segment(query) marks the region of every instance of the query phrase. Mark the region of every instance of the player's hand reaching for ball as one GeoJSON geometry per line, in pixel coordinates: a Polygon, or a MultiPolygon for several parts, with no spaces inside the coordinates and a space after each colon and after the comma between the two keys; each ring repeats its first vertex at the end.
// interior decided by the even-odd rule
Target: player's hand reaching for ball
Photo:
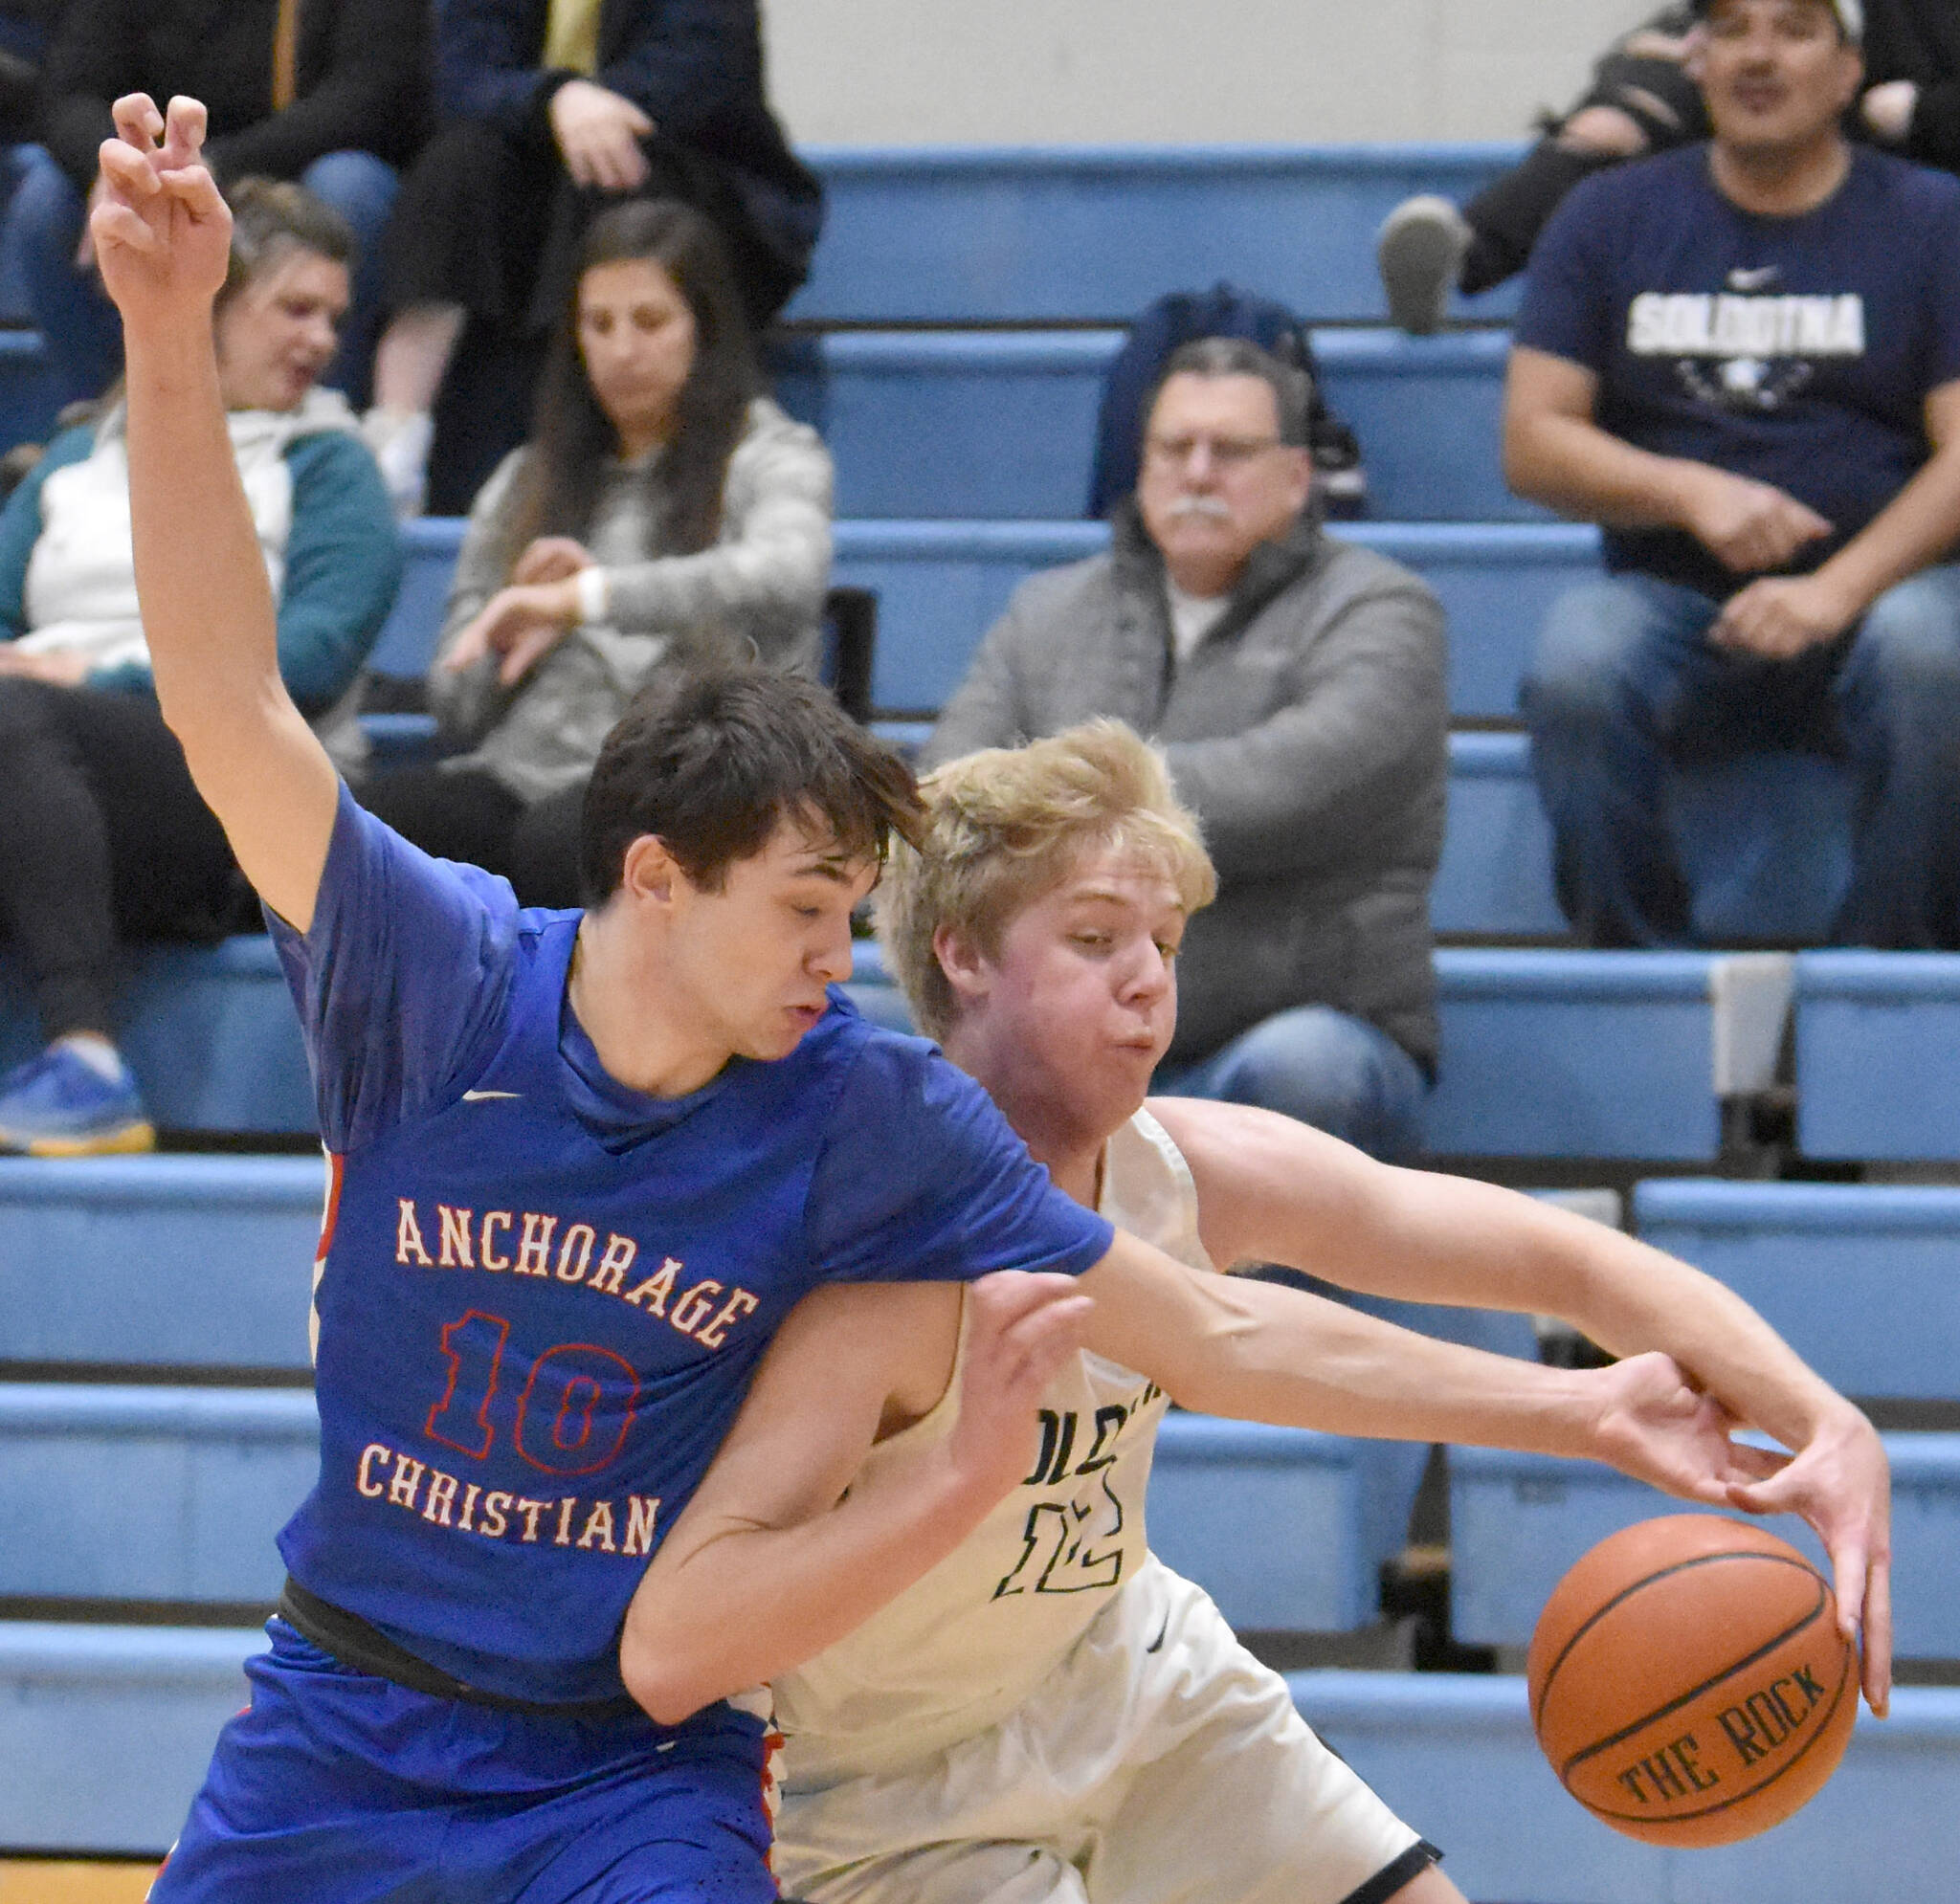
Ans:
{"type": "Polygon", "coordinates": [[[1599,1458],[1679,1497],[1756,1515],[1798,1514],[1815,1530],[1831,1561],[1841,1628],[1849,1640],[1863,1632],[1862,1682],[1872,1711],[1882,1716],[1889,1701],[1891,1647],[1889,1471],[1882,1444],[1864,1415],[1841,1403],[1793,1456],[1731,1439],[1739,1421],[1718,1401],[1696,1387],[1670,1356],[1646,1352],[1597,1372],[1599,1409],[1595,1428],[1599,1458]]]}
{"type": "Polygon", "coordinates": [[[1602,1460],[1674,1495],[1714,1506],[1729,1507],[1733,1487],[1764,1480],[1780,1471],[1790,1458],[1731,1439],[1738,1421],[1715,1399],[1696,1388],[1670,1356],[1653,1351],[1627,1358],[1586,1377],[1597,1389],[1596,1444],[1602,1460]]]}
{"type": "Polygon", "coordinates": [[[1815,1529],[1830,1557],[1840,1627],[1848,1639],[1862,1639],[1862,1685],[1873,1713],[1883,1717],[1890,1702],[1892,1635],[1889,1463],[1881,1438],[1861,1411],[1845,1403],[1825,1417],[1805,1446],[1769,1477],[1729,1488],[1729,1505],[1756,1515],[1798,1514],[1815,1529]]]}
{"type": "Polygon", "coordinates": [[[969,1285],[959,1417],[948,1442],[948,1453],[961,1476],[983,1495],[1002,1496],[1032,1472],[1038,1450],[1037,1410],[1043,1393],[1067,1358],[1080,1349],[1093,1304],[1071,1276],[998,1271],[969,1285]]]}
{"type": "Polygon", "coordinates": [[[181,97],[171,100],[167,119],[145,94],[130,94],[115,101],[117,136],[100,146],[100,198],[89,217],[96,256],[105,287],[131,330],[141,333],[207,313],[225,279],[230,255],[231,215],[201,156],[207,115],[201,102],[181,97]]]}

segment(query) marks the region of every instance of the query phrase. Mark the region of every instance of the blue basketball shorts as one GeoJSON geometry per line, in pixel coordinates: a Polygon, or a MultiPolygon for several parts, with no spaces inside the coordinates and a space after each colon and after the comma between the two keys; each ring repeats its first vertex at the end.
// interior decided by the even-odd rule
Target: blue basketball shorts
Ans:
{"type": "Polygon", "coordinates": [[[662,1728],[639,1713],[594,1718],[531,1715],[433,1696],[345,1667],[276,1618],[268,1624],[271,1650],[248,1662],[252,1704],[224,1729],[181,1836],[148,1895],[157,1904],[633,1904],[686,1899],[691,1904],[763,1904],[779,1896],[769,1867],[773,1738],[764,1720],[719,1703],[678,1727],[662,1728]]]}

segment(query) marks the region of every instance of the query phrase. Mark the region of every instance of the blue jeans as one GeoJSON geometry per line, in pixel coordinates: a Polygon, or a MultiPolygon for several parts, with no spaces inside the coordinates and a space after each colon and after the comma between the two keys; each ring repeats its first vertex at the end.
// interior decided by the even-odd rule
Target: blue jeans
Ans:
{"type": "Polygon", "coordinates": [[[1536,781],[1554,836],[1559,900],[1581,941],[1600,947],[1679,946],[1693,942],[1693,896],[1668,820],[1664,779],[1670,764],[1707,764],[1751,753],[1792,750],[1841,757],[1856,782],[1858,803],[1851,884],[1830,934],[1832,942],[1893,949],[1946,949],[1960,943],[1960,567],[1931,567],[1886,591],[1846,636],[1786,662],[1718,650],[1706,638],[1720,605],[1686,587],[1630,573],[1581,586],[1554,602],[1521,695],[1536,781]]]}
{"type": "MultiPolygon", "coordinates": [[[[0,233],[0,312],[33,322],[43,336],[51,409],[98,396],[120,373],[122,362],[120,319],[95,272],[78,273],[73,265],[85,210],[85,199],[42,146],[22,144],[8,154],[16,181],[0,233]]],[[[380,240],[399,185],[394,169],[366,151],[327,153],[305,169],[299,182],[349,221],[357,243],[350,305],[339,352],[323,382],[345,390],[356,405],[364,401],[379,324],[380,240]]]]}
{"type": "Polygon", "coordinates": [[[1289,1116],[1389,1162],[1412,1154],[1420,1148],[1419,1116],[1428,1086],[1419,1066],[1397,1043],[1370,1023],[1325,1006],[1296,1007],[1266,1018],[1198,1062],[1160,1069],[1151,1087],[1156,1093],[1256,1105],[1289,1116]]]}

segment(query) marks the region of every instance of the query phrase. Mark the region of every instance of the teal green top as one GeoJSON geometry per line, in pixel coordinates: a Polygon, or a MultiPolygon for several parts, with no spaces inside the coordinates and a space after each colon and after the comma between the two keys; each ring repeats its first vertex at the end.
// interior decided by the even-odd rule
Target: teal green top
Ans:
{"type": "MultiPolygon", "coordinates": [[[[285,453],[293,484],[292,520],[278,613],[278,649],[281,675],[297,705],[310,718],[329,709],[350,686],[392,607],[402,570],[400,541],[381,477],[366,446],[345,431],[328,431],[296,439],[285,453]]],[[[24,598],[29,563],[42,527],[41,490],[54,471],[86,459],[96,450],[96,428],[90,424],[62,432],[0,509],[0,639],[13,640],[28,632],[24,598]]],[[[91,673],[88,685],[111,690],[152,693],[148,668],[125,666],[91,673]]]]}

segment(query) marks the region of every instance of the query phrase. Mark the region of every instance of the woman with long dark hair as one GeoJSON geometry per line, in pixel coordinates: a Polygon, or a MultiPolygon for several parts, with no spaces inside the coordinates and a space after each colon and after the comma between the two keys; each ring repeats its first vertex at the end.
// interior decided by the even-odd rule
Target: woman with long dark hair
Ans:
{"type": "Polygon", "coordinates": [[[437,764],[377,776],[366,786],[363,803],[424,849],[507,875],[525,904],[577,904],[575,836],[584,788],[603,737],[657,668],[730,655],[804,668],[813,659],[831,553],[831,462],[818,438],[766,398],[720,237],[700,214],[675,201],[639,201],[606,211],[587,232],[574,291],[541,386],[531,440],[495,472],[474,506],[431,679],[431,702],[455,754],[437,764]]]}

